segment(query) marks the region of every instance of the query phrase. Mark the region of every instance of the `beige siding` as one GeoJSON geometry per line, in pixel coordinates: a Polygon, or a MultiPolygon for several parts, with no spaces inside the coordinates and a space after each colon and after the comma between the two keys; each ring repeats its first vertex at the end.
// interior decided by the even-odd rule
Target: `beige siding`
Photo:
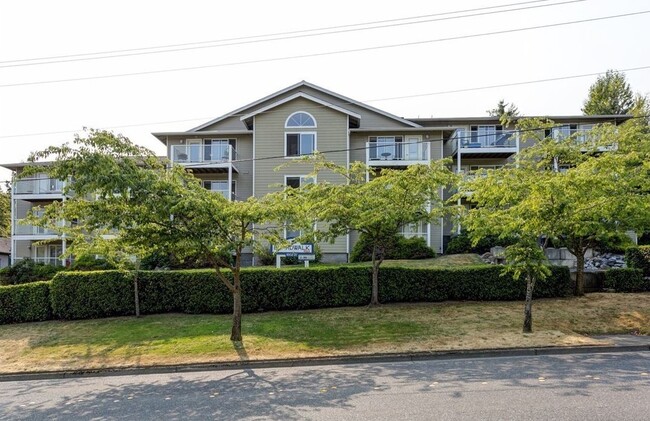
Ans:
{"type": "MultiPolygon", "coordinates": [[[[285,152],[285,133],[301,131],[293,129],[285,129],[286,119],[293,113],[299,111],[308,111],[316,120],[318,126],[314,129],[304,129],[303,132],[316,132],[316,144],[317,150],[325,152],[329,150],[345,150],[347,146],[347,115],[302,98],[298,98],[273,109],[273,113],[263,113],[255,116],[255,132],[256,160],[254,164],[255,172],[255,195],[260,198],[267,193],[278,189],[277,185],[284,185],[286,176],[297,176],[309,174],[313,169],[305,163],[292,162],[293,158],[284,158],[285,152]],[[281,165],[285,165],[282,169],[274,170],[281,165]]],[[[332,244],[321,244],[321,250],[325,253],[347,253],[346,237],[341,237],[332,244]]],[[[326,158],[340,165],[347,165],[347,151],[332,153],[326,153],[326,158]]],[[[343,182],[342,178],[331,173],[324,172],[318,175],[318,181],[343,182]]]]}
{"type": "Polygon", "coordinates": [[[244,123],[240,119],[241,115],[234,115],[236,116],[229,117],[223,120],[199,130],[204,131],[221,130],[226,131],[245,130],[247,129],[244,123]]]}

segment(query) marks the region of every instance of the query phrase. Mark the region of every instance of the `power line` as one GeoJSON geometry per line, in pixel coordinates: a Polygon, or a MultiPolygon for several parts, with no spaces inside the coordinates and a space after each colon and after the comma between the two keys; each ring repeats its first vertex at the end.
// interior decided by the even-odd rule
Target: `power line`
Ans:
{"type": "Polygon", "coordinates": [[[206,65],[125,73],[83,77],[42,81],[24,82],[0,85],[0,88],[82,81],[113,78],[177,72],[210,68],[229,67],[242,65],[274,62],[307,58],[322,57],[341,54],[354,53],[428,44],[489,36],[515,33],[533,30],[571,25],[575,24],[593,22],[640,15],[650,13],[650,10],[578,20],[513,29],[457,36],[427,40],[352,49],[279,57],[206,65]]]}
{"type": "Polygon", "coordinates": [[[326,28],[287,32],[267,35],[251,36],[221,40],[207,41],[166,46],[132,49],[101,53],[90,53],[42,58],[26,59],[0,62],[0,68],[20,67],[105,59],[167,53],[173,52],[249,44],[320,36],[363,31],[385,28],[411,25],[459,19],[533,9],[551,7],[587,1],[588,0],[570,0],[549,4],[538,5],[455,16],[430,19],[424,19],[429,17],[461,13],[468,11],[483,10],[505,7],[513,5],[535,3],[548,0],[538,0],[508,5],[487,7],[454,12],[417,16],[406,18],[339,26],[326,28]],[[399,23],[380,24],[386,22],[401,22],[399,23]],[[404,22],[401,21],[421,19],[416,21],[404,22]],[[366,25],[376,25],[372,26],[359,28],[366,25]]]}
{"type": "MultiPolygon", "coordinates": [[[[478,87],[464,88],[453,90],[449,90],[426,93],[407,95],[403,96],[372,99],[361,101],[362,103],[369,102],[375,102],[406,99],[429,96],[443,95],[445,94],[465,92],[498,88],[550,82],[603,75],[606,71],[581,74],[534,80],[482,86],[478,87]]],[[[161,124],[170,124],[174,123],[204,120],[207,120],[213,117],[203,117],[191,119],[163,121],[142,123],[97,128],[103,130],[161,124]]],[[[75,133],[80,130],[69,130],[67,131],[61,131],[29,133],[6,135],[0,135],[0,139],[5,138],[9,138],[35,136],[75,133]]],[[[650,65],[637,67],[620,69],[617,69],[622,72],[626,72],[650,69],[650,65]]],[[[302,109],[308,111],[326,108],[324,105],[309,107],[303,107],[302,109]]],[[[271,114],[279,112],[274,110],[266,110],[259,114],[271,114]]],[[[246,115],[243,113],[238,114],[228,114],[234,117],[246,115]]],[[[352,105],[352,102],[344,102],[340,105],[352,105]]]]}

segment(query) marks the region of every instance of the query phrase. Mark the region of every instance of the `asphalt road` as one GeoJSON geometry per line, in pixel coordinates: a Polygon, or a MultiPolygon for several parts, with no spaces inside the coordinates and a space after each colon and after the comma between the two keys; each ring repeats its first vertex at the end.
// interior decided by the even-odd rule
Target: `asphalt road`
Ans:
{"type": "Polygon", "coordinates": [[[318,367],[276,368],[130,376],[97,377],[0,383],[0,420],[85,420],[89,419],[134,420],[216,419],[221,420],[264,419],[287,420],[449,420],[460,419],[483,420],[650,420],[650,352],[488,358],[322,366],[318,367]]]}

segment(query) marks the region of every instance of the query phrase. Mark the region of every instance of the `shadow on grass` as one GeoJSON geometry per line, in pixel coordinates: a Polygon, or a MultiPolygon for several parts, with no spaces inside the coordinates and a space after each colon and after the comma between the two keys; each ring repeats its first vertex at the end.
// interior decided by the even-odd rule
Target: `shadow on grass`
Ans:
{"type": "MultiPolygon", "coordinates": [[[[263,419],[293,420],[309,418],[309,414],[357,408],[359,400],[387,399],[393,395],[419,395],[428,401],[443,402],[466,400],[468,405],[477,398],[476,392],[484,383],[487,390],[534,396],[536,390],[559,397],[590,397],[594,391],[606,388],[613,394],[647,390],[650,380],[640,374],[648,370],[647,354],[603,354],[459,360],[275,369],[255,369],[194,373],[0,383],[0,419],[100,419],[115,420],[146,419],[218,419],[222,420],[263,419]]],[[[400,405],[399,399],[391,404],[400,405]]]]}

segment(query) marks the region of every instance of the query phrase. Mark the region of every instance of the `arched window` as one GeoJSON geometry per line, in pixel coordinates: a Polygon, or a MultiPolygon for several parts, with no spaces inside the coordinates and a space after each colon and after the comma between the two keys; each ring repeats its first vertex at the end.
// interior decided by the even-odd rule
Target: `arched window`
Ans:
{"type": "Polygon", "coordinates": [[[316,121],[313,116],[308,113],[301,111],[292,114],[288,117],[285,123],[285,128],[297,128],[301,127],[316,128],[316,121]]]}

